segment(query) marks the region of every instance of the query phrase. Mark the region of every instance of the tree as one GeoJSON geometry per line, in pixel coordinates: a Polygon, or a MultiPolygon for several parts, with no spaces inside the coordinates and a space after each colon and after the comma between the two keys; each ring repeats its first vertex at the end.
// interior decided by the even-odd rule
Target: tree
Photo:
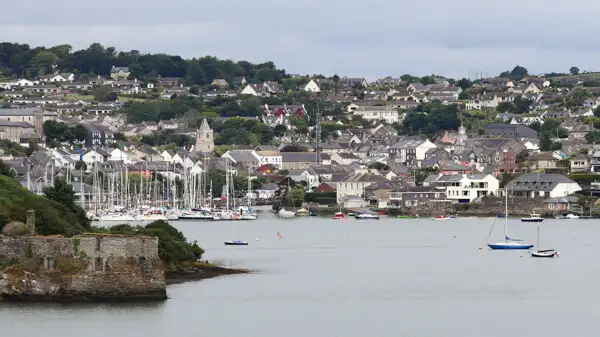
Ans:
{"type": "Polygon", "coordinates": [[[118,98],[116,93],[112,91],[110,87],[101,86],[97,86],[93,91],[93,96],[96,101],[104,102],[107,101],[114,101],[118,98]]]}
{"type": "Polygon", "coordinates": [[[72,185],[67,183],[64,179],[54,179],[54,185],[52,186],[44,187],[43,192],[45,197],[49,199],[57,202],[61,204],[75,214],[79,223],[85,228],[90,228],[90,221],[82,207],[75,202],[75,193],[72,185]]]}
{"type": "Polygon", "coordinates": [[[458,95],[458,99],[461,100],[467,100],[471,98],[470,94],[468,92],[464,91],[462,92],[458,95]]]}
{"type": "Polygon", "coordinates": [[[511,79],[519,81],[525,77],[528,76],[528,70],[522,66],[516,65],[510,73],[510,75],[511,79]]]}
{"type": "Polygon", "coordinates": [[[574,67],[574,66],[570,68],[569,71],[572,75],[578,75],[580,70],[579,69],[578,67],[574,67]]]}
{"type": "Polygon", "coordinates": [[[276,137],[281,137],[287,132],[287,128],[283,125],[279,124],[275,126],[274,130],[273,130],[276,137]]]}
{"type": "Polygon", "coordinates": [[[293,144],[288,144],[290,145],[285,145],[284,147],[280,149],[280,152],[308,152],[308,149],[299,145],[293,144]]]}
{"type": "Polygon", "coordinates": [[[81,170],[85,171],[87,170],[87,166],[85,162],[81,160],[80,160],[76,162],[75,167],[76,170],[81,170]]]}
{"type": "Polygon", "coordinates": [[[522,163],[526,161],[529,156],[529,152],[525,149],[519,152],[516,157],[515,160],[516,163],[522,163]]]}

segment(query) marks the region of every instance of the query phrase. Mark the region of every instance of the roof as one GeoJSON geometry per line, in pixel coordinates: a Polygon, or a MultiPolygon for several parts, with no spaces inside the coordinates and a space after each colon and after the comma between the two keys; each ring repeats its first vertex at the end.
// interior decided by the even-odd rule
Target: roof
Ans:
{"type": "Polygon", "coordinates": [[[316,153],[312,152],[282,152],[281,154],[282,158],[282,162],[316,162],[316,153]]]}
{"type": "Polygon", "coordinates": [[[236,163],[255,162],[259,160],[249,151],[233,150],[232,150],[225,153],[228,154],[236,163]]]}
{"type": "Polygon", "coordinates": [[[565,183],[578,184],[566,176],[560,174],[538,173],[527,173],[529,174],[524,174],[516,178],[509,182],[506,187],[508,190],[519,191],[544,191],[548,192],[553,190],[559,183],[565,183]]]}

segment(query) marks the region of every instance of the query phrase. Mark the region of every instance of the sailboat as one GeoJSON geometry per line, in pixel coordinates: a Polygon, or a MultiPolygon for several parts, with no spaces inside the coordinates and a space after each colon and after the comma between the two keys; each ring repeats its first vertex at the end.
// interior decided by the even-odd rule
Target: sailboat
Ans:
{"type": "Polygon", "coordinates": [[[555,257],[558,253],[553,249],[547,249],[541,250],[539,249],[540,245],[540,225],[538,222],[537,231],[537,244],[538,250],[536,251],[532,251],[531,254],[532,257],[545,258],[551,258],[555,257]]]}
{"type": "MultiPolygon", "coordinates": [[[[488,247],[494,250],[517,250],[530,249],[534,245],[523,242],[523,240],[511,238],[508,235],[508,193],[505,189],[505,215],[504,219],[505,219],[504,231],[505,237],[505,241],[491,244],[492,243],[487,243],[488,247]]],[[[493,229],[493,225],[490,231],[490,236],[493,229]]]]}
{"type": "MultiPolygon", "coordinates": [[[[245,241],[237,240],[233,239],[235,240],[228,240],[224,241],[224,245],[237,246],[247,246],[249,242],[245,241]]],[[[233,235],[234,239],[236,237],[236,233],[235,228],[236,224],[234,222],[233,224],[233,235]]]]}

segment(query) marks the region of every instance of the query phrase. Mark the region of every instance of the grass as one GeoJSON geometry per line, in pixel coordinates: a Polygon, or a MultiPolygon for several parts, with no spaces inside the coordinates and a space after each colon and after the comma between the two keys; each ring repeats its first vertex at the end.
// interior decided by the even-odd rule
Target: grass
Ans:
{"type": "MultiPolygon", "coordinates": [[[[94,99],[93,95],[71,94],[73,95],[67,95],[67,96],[63,98],[67,101],[72,102],[81,100],[84,101],[93,101],[94,99]]],[[[132,101],[135,102],[144,102],[149,100],[151,99],[138,98],[122,96],[117,96],[117,99],[122,102],[132,101]]]]}

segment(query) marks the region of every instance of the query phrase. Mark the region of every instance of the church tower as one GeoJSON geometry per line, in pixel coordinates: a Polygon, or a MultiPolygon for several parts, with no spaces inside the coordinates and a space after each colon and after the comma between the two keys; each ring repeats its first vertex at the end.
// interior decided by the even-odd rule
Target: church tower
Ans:
{"type": "Polygon", "coordinates": [[[214,149],[214,145],[213,130],[209,126],[206,118],[204,118],[200,127],[196,133],[196,143],[194,149],[195,152],[211,153],[214,149]]]}

